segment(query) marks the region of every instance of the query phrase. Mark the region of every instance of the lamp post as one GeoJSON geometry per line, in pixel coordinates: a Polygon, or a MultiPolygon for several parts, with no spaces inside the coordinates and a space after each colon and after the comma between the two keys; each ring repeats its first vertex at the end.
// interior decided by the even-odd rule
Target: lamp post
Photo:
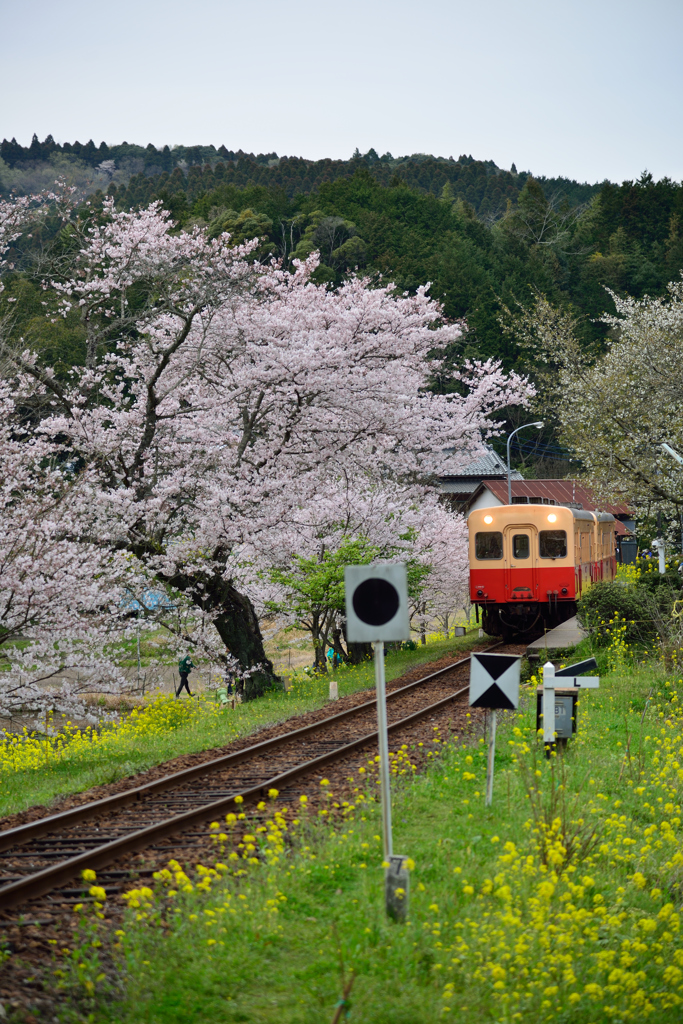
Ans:
{"type": "MultiPolygon", "coordinates": [[[[683,457],[670,446],[666,443],[662,443],[661,446],[665,452],[674,458],[679,464],[683,465],[683,457]]],[[[683,512],[681,515],[681,539],[682,551],[683,549],[683,512]]]]}
{"type": "Polygon", "coordinates": [[[661,443],[661,447],[679,463],[683,465],[683,457],[676,452],[672,447],[665,443],[661,443]]]}
{"type": "Polygon", "coordinates": [[[512,438],[520,431],[528,427],[542,428],[545,424],[541,421],[523,425],[517,428],[508,436],[507,443],[507,472],[508,494],[508,505],[512,505],[511,482],[510,449],[510,443],[512,438]]]}

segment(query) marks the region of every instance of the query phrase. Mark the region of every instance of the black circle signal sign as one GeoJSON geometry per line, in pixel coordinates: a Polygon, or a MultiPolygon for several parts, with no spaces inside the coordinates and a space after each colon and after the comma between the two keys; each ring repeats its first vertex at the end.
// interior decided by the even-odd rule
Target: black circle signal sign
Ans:
{"type": "Polygon", "coordinates": [[[410,612],[407,588],[407,570],[403,563],[374,563],[362,566],[346,566],[345,571],[345,591],[346,635],[349,642],[354,643],[406,640],[410,637],[410,612]]]}
{"type": "Polygon", "coordinates": [[[359,584],[355,590],[352,597],[354,611],[360,620],[370,626],[383,626],[394,618],[399,608],[400,600],[398,592],[392,583],[384,579],[378,578],[370,578],[359,584]]]}

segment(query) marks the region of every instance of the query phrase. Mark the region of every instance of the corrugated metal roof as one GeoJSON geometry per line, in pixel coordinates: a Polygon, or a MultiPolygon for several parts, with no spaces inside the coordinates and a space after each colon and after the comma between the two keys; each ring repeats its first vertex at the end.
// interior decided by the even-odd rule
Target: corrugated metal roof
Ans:
{"type": "Polygon", "coordinates": [[[617,519],[615,519],[615,533],[619,536],[626,536],[633,537],[634,535],[631,530],[626,527],[624,523],[617,519]]]}
{"type": "MultiPolygon", "coordinates": [[[[576,502],[581,504],[586,511],[600,510],[615,515],[632,515],[632,511],[627,504],[609,504],[602,501],[596,501],[589,489],[579,481],[570,479],[566,480],[541,479],[537,480],[512,480],[512,497],[526,496],[553,499],[559,503],[576,502]]],[[[507,502],[507,482],[494,479],[483,479],[482,486],[488,488],[495,497],[505,505],[507,502]]]]}

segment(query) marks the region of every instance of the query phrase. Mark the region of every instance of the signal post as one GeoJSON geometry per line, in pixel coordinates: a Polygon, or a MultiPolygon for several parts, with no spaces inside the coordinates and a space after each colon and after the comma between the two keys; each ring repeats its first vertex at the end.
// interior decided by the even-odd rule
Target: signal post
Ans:
{"type": "Polygon", "coordinates": [[[376,689],[382,813],[382,832],[385,869],[385,898],[387,915],[401,922],[407,919],[409,896],[409,873],[406,866],[407,856],[393,853],[390,777],[384,657],[384,642],[410,639],[410,631],[406,567],[402,564],[377,564],[366,566],[353,566],[345,568],[345,581],[347,636],[349,642],[369,642],[373,644],[376,689]]]}

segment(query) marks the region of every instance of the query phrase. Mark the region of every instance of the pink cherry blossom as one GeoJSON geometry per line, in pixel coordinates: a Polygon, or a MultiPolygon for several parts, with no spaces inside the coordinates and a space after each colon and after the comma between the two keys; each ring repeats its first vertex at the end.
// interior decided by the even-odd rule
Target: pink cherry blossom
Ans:
{"type": "MultiPolygon", "coordinates": [[[[254,605],[260,601],[258,566],[275,552],[309,546],[323,519],[344,511],[342,495],[349,492],[359,509],[372,493],[383,494],[374,532],[392,530],[379,522],[394,505],[399,519],[419,521],[417,557],[433,560],[430,614],[453,599],[464,573],[463,527],[435,503],[433,485],[439,472],[452,472],[481,452],[482,438],[496,428],[491,416],[505,405],[526,401],[532,391],[524,379],[491,361],[465,363],[454,375],[459,389],[446,396],[429,391],[430,375],[442,366],[439,354],[461,336],[464,325],[448,323],[424,286],[412,296],[354,277],[334,291],[311,282],[316,256],[288,271],[276,263],[263,267],[250,258],[258,241],[234,248],[227,234],[210,241],[201,230],[178,231],[158,204],[140,212],[120,213],[108,204],[102,223],[76,222],[79,245],[68,272],[50,279],[66,310],[77,309],[87,334],[87,363],[62,384],[29,354],[14,352],[15,371],[41,395],[46,414],[30,432],[31,443],[62,446],[64,459],[76,468],[64,498],[68,525],[59,535],[82,551],[83,565],[98,566],[98,591],[120,594],[126,572],[166,589],[175,602],[190,604],[216,631],[202,641],[216,658],[226,644],[248,677],[246,695],[257,694],[272,678],[254,605]],[[449,582],[448,562],[457,561],[449,582]]],[[[198,630],[188,623],[181,642],[199,644],[198,630]]]]}

